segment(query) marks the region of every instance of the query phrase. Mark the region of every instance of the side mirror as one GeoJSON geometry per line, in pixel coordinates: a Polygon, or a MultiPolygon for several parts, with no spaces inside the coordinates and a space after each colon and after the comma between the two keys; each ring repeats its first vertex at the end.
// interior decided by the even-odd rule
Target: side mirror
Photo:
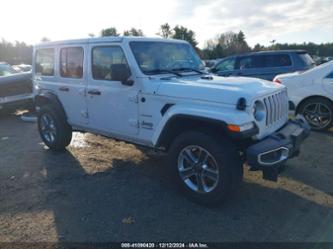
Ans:
{"type": "Polygon", "coordinates": [[[134,82],[132,80],[128,80],[131,75],[131,73],[127,65],[125,64],[114,64],[112,65],[111,66],[111,73],[112,77],[111,80],[116,81],[120,81],[123,85],[127,85],[129,86],[133,85],[134,82]]]}

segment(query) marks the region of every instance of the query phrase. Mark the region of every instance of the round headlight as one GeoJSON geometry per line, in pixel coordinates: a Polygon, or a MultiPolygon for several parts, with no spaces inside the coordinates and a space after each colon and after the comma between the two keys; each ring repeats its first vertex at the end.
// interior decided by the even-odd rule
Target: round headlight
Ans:
{"type": "Polygon", "coordinates": [[[265,118],[266,114],[266,112],[265,107],[263,102],[259,100],[255,101],[255,102],[253,106],[253,114],[255,118],[257,121],[261,121],[265,118]]]}

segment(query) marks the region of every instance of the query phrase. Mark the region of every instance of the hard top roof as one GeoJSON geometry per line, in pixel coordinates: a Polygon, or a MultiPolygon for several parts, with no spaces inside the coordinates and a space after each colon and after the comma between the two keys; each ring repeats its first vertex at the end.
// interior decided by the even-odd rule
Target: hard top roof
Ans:
{"type": "Polygon", "coordinates": [[[65,40],[59,41],[43,42],[35,45],[35,47],[44,47],[62,45],[84,44],[99,43],[116,42],[120,43],[126,41],[145,41],[166,42],[171,42],[186,43],[186,41],[173,39],[153,38],[145,37],[125,36],[116,36],[118,37],[113,36],[109,36],[107,37],[89,38],[65,40]]]}

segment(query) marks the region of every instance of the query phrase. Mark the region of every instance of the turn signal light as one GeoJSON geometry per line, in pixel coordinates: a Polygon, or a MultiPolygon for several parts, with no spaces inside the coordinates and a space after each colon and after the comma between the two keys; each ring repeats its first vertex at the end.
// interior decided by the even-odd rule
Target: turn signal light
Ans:
{"type": "Polygon", "coordinates": [[[230,131],[235,132],[240,132],[241,130],[240,126],[231,124],[230,124],[228,125],[227,126],[227,127],[230,131]]]}

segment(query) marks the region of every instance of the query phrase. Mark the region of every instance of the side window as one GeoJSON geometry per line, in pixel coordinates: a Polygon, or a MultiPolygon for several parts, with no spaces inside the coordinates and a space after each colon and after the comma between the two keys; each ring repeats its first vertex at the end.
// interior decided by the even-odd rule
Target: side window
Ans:
{"type": "Polygon", "coordinates": [[[83,48],[81,47],[70,47],[66,48],[62,48],[60,51],[60,74],[62,77],[71,78],[82,78],[83,74],[83,59],[84,55],[83,48]]]}
{"type": "Polygon", "coordinates": [[[333,71],[324,78],[328,78],[333,79],[333,71]]]}
{"type": "Polygon", "coordinates": [[[287,54],[278,54],[274,55],[265,55],[265,67],[282,67],[291,66],[292,63],[289,55],[287,54]]]}
{"type": "Polygon", "coordinates": [[[240,57],[238,62],[237,69],[247,69],[260,68],[264,65],[263,64],[262,56],[246,56],[244,57],[240,57]]]}
{"type": "Polygon", "coordinates": [[[128,69],[127,61],[124,53],[120,46],[103,46],[93,48],[92,53],[92,75],[94,79],[99,80],[106,80],[110,81],[117,80],[117,75],[118,77],[117,70],[125,67],[128,69]]]}
{"type": "Polygon", "coordinates": [[[232,59],[228,59],[224,61],[223,61],[217,65],[215,69],[217,70],[215,71],[227,71],[234,70],[235,60],[233,57],[232,59]]]}
{"type": "Polygon", "coordinates": [[[36,75],[47,76],[53,76],[54,74],[54,50],[53,48],[49,48],[47,49],[39,49],[36,51],[35,60],[35,71],[36,75]]]}

